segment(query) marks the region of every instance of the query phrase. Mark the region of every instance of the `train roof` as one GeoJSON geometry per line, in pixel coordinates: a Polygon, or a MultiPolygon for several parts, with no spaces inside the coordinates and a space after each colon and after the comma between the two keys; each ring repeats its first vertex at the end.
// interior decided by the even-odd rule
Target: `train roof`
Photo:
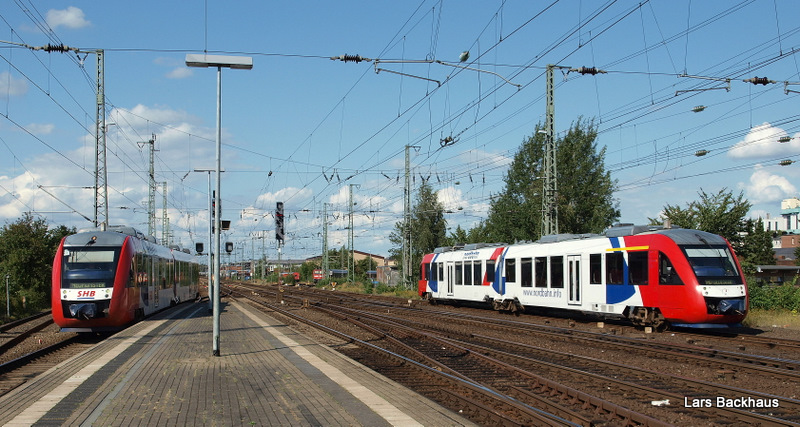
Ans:
{"type": "MultiPolygon", "coordinates": [[[[727,244],[726,240],[721,236],[711,233],[698,230],[678,228],[666,228],[662,226],[646,225],[620,224],[609,228],[602,234],[559,234],[542,236],[539,240],[534,242],[526,241],[515,244],[547,244],[578,240],[605,238],[614,238],[648,234],[658,234],[666,236],[679,245],[702,244],[727,244]]],[[[478,243],[435,248],[434,253],[441,253],[465,250],[474,250],[489,247],[509,246],[507,243],[478,243]]]]}
{"type": "Polygon", "coordinates": [[[81,229],[75,234],[67,236],[64,241],[65,246],[82,246],[90,244],[101,246],[114,246],[121,245],[128,236],[134,237],[144,242],[148,242],[152,244],[176,253],[182,253],[192,257],[191,252],[188,248],[181,248],[176,245],[170,245],[168,248],[157,244],[156,239],[152,236],[147,236],[136,228],[130,226],[120,225],[109,226],[106,230],[99,228],[93,228],[81,229]]]}

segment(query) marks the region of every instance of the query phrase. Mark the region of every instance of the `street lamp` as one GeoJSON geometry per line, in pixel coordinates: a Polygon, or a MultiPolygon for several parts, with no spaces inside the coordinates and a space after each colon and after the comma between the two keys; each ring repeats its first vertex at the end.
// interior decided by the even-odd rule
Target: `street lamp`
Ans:
{"type": "Polygon", "coordinates": [[[221,181],[221,89],[222,68],[243,69],[250,70],[253,66],[252,57],[197,54],[187,54],[185,60],[187,66],[204,68],[213,67],[217,68],[216,153],[216,196],[218,201],[215,205],[214,230],[214,242],[213,247],[215,255],[214,260],[213,315],[213,356],[220,356],[220,267],[220,234],[221,226],[220,219],[221,181]]]}

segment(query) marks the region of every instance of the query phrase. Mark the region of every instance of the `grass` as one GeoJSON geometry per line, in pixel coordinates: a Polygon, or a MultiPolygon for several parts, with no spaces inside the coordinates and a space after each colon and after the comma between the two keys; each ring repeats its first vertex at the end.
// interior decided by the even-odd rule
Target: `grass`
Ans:
{"type": "Polygon", "coordinates": [[[791,329],[800,330],[800,315],[797,311],[777,310],[751,309],[747,316],[743,322],[743,326],[754,328],[770,328],[777,327],[791,329]]]}

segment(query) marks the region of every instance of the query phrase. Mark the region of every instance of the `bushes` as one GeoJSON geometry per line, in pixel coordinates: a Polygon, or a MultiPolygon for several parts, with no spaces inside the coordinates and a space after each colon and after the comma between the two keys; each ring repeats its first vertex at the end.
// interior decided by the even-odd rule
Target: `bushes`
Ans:
{"type": "Polygon", "coordinates": [[[800,311],[800,288],[793,283],[787,282],[778,286],[765,284],[752,281],[748,284],[748,289],[750,301],[750,307],[762,309],[777,310],[779,309],[793,311],[800,311]]]}

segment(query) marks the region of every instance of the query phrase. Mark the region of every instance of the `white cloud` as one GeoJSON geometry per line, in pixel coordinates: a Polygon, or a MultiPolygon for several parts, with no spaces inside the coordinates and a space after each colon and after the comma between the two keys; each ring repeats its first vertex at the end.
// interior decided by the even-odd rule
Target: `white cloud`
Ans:
{"type": "Polygon", "coordinates": [[[783,155],[796,154],[800,148],[800,134],[796,134],[789,142],[782,143],[778,142],[779,138],[790,136],[782,128],[774,127],[766,122],[758,126],[753,127],[743,140],[734,145],[728,152],[729,157],[738,159],[775,157],[783,155]]]}
{"type": "Polygon", "coordinates": [[[779,175],[771,174],[760,165],[757,165],[750,178],[749,184],[740,184],[744,189],[749,201],[755,204],[764,203],[779,202],[783,199],[790,197],[797,194],[797,188],[786,178],[779,175]]]}
{"type": "Polygon", "coordinates": [[[0,73],[0,98],[6,98],[10,96],[19,96],[28,92],[28,85],[26,80],[20,78],[16,78],[8,72],[6,71],[0,73]]]}
{"type": "Polygon", "coordinates": [[[91,25],[91,22],[85,19],[85,13],[80,9],[71,5],[67,9],[61,10],[51,9],[46,12],[46,21],[49,27],[54,30],[62,26],[71,29],[76,29],[85,27],[91,25]]]}
{"type": "Polygon", "coordinates": [[[32,133],[38,135],[44,135],[51,134],[55,128],[55,124],[41,124],[33,123],[26,126],[27,129],[32,133]]]}
{"type": "Polygon", "coordinates": [[[166,74],[166,77],[172,79],[181,79],[189,77],[193,74],[192,70],[187,67],[178,67],[166,74]]]}

